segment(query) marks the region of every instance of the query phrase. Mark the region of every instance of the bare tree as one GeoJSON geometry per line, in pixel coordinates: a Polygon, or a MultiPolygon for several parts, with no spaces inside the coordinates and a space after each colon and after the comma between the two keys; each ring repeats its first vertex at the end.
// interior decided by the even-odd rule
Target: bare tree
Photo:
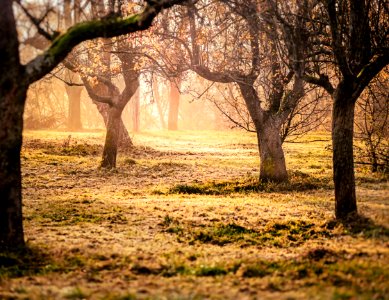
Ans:
{"type": "MultiPolygon", "coordinates": [[[[22,141],[23,118],[27,89],[34,82],[40,79],[54,69],[76,45],[86,40],[98,37],[112,37],[148,28],[155,17],[161,10],[181,1],[175,0],[148,1],[147,5],[141,13],[130,17],[121,18],[114,14],[95,20],[76,24],[63,33],[46,31],[47,38],[51,41],[49,48],[23,66],[20,62],[19,43],[13,9],[13,0],[3,0],[0,12],[0,51],[2,59],[0,66],[0,191],[1,198],[0,203],[0,248],[12,248],[24,245],[24,235],[23,230],[20,157],[22,141]]],[[[44,31],[40,20],[36,20],[35,24],[38,30],[44,31]]]]}
{"type": "Polygon", "coordinates": [[[365,1],[355,0],[306,0],[297,2],[266,0],[268,11],[262,15],[284,34],[280,37],[287,46],[287,54],[290,66],[294,69],[299,69],[298,75],[306,81],[324,88],[333,99],[332,116],[333,174],[335,189],[335,209],[336,217],[342,219],[357,212],[354,169],[353,146],[355,104],[361,94],[373,79],[389,62],[389,44],[388,33],[389,27],[387,2],[380,0],[365,1]]]}
{"type": "Polygon", "coordinates": [[[360,147],[356,146],[357,152],[358,163],[371,166],[371,172],[376,172],[389,173],[389,93],[388,68],[385,69],[369,85],[356,104],[356,117],[355,121],[356,129],[356,139],[361,142],[360,147]]]}
{"type": "Polygon", "coordinates": [[[165,43],[171,43],[176,44],[175,48],[180,51],[180,64],[193,71],[202,77],[210,81],[225,84],[233,83],[237,86],[248,110],[257,135],[260,158],[260,179],[264,181],[288,181],[284,152],[282,148],[281,127],[296,105],[297,101],[303,96],[304,90],[301,78],[295,75],[293,70],[289,69],[284,63],[273,33],[266,28],[266,24],[259,18],[257,2],[253,0],[237,1],[221,1],[225,4],[202,1],[189,5],[187,11],[183,10],[170,18],[174,23],[174,17],[186,24],[187,36],[178,36],[168,30],[162,33],[165,38],[165,43]]]}

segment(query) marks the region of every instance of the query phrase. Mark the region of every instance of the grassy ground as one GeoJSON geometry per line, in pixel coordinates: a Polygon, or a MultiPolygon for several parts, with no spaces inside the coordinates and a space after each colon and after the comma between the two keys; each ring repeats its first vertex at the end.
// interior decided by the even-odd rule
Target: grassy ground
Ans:
{"type": "Polygon", "coordinates": [[[321,133],[311,134],[298,143],[285,144],[290,183],[281,185],[257,183],[258,159],[255,137],[251,134],[239,132],[146,132],[133,136],[136,148],[119,154],[118,169],[110,171],[98,169],[104,136],[104,132],[78,133],[35,131],[25,133],[22,157],[25,230],[29,248],[19,253],[0,253],[0,299],[389,299],[389,218],[388,181],[361,169],[357,170],[359,211],[364,216],[348,225],[333,221],[334,201],[331,178],[331,152],[325,148],[330,143],[313,140],[329,140],[329,136],[321,133]]]}

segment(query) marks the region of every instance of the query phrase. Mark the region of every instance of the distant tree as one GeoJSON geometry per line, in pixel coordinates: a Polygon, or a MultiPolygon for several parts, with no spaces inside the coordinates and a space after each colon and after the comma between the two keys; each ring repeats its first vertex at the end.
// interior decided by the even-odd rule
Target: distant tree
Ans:
{"type": "Polygon", "coordinates": [[[372,81],[356,103],[356,117],[355,121],[356,129],[356,139],[361,142],[357,147],[357,163],[371,166],[371,172],[389,173],[389,69],[384,70],[372,81]]]}
{"type": "Polygon", "coordinates": [[[13,9],[13,0],[3,0],[1,4],[0,17],[0,56],[2,60],[0,67],[0,191],[1,198],[0,203],[0,248],[10,248],[24,245],[24,235],[23,231],[20,154],[22,142],[23,118],[27,89],[34,82],[40,79],[51,71],[67,56],[74,46],[86,40],[98,37],[112,37],[148,28],[155,17],[162,9],[184,1],[172,0],[147,1],[147,5],[142,12],[131,17],[121,18],[115,1],[111,1],[112,5],[111,14],[99,19],[74,25],[64,33],[45,31],[39,18],[35,21],[37,29],[46,32],[47,38],[51,41],[49,48],[23,66],[20,62],[19,43],[13,9]]]}
{"type": "Polygon", "coordinates": [[[168,124],[168,130],[177,130],[178,128],[178,116],[179,112],[180,94],[180,78],[176,78],[176,81],[172,78],[170,82],[169,97],[169,103],[168,124]]]}

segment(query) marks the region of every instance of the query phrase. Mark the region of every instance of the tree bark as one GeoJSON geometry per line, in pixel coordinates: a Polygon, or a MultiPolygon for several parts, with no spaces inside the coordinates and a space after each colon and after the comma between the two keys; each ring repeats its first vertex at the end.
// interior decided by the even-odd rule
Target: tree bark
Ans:
{"type": "Polygon", "coordinates": [[[139,132],[140,130],[140,100],[139,87],[137,91],[133,96],[133,109],[132,114],[133,128],[133,132],[139,132]]]}
{"type": "Polygon", "coordinates": [[[277,124],[277,121],[270,116],[264,123],[261,127],[261,130],[257,130],[257,134],[260,156],[260,180],[265,181],[284,182],[288,180],[288,174],[287,174],[285,158],[284,153],[282,146],[282,142],[280,134],[280,124],[277,124]]]}
{"type": "Polygon", "coordinates": [[[261,108],[259,99],[252,80],[245,83],[243,82],[239,83],[239,87],[255,127],[257,135],[260,158],[260,180],[267,181],[284,182],[288,180],[288,175],[286,169],[286,163],[282,146],[282,140],[280,134],[280,128],[282,123],[282,119],[280,115],[274,116],[270,111],[265,111],[261,108]]]}
{"type": "MultiPolygon", "coordinates": [[[[119,136],[118,143],[119,147],[124,147],[122,148],[130,147],[133,145],[132,141],[121,117],[120,116],[119,125],[119,136]]],[[[105,125],[108,131],[109,109],[110,111],[109,105],[93,101],[103,119],[105,125]]]]}
{"type": "Polygon", "coordinates": [[[13,78],[12,88],[5,93],[3,89],[4,85],[4,81],[1,82],[0,95],[0,109],[1,113],[0,124],[0,215],[0,248],[12,248],[19,247],[24,245],[22,218],[21,169],[20,154],[22,142],[23,118],[23,113],[24,109],[23,104],[25,100],[27,88],[16,88],[18,78],[13,78]]]}
{"type": "Polygon", "coordinates": [[[17,35],[14,16],[12,9],[12,1],[2,1],[0,13],[0,55],[1,59],[0,68],[0,172],[0,248],[12,248],[19,247],[24,245],[24,239],[22,219],[21,167],[20,154],[22,143],[23,115],[28,85],[24,80],[24,69],[20,64],[17,35]]]}
{"type": "Polygon", "coordinates": [[[159,91],[159,86],[158,82],[154,77],[152,87],[153,89],[153,93],[154,99],[156,103],[159,116],[161,124],[162,129],[166,129],[166,125],[164,115],[162,108],[161,99],[159,91]]]}
{"type": "Polygon", "coordinates": [[[122,111],[115,107],[111,107],[108,114],[107,131],[104,147],[102,160],[101,167],[110,169],[116,167],[116,161],[118,145],[119,143],[121,115],[122,111]]]}
{"type": "Polygon", "coordinates": [[[347,83],[341,81],[333,96],[332,136],[333,150],[333,175],[335,191],[335,214],[338,219],[342,219],[353,213],[357,213],[357,208],[355,186],[354,164],[353,157],[353,137],[354,115],[355,100],[352,96],[352,91],[347,83]]]}
{"type": "Polygon", "coordinates": [[[179,107],[180,93],[178,88],[175,82],[171,80],[170,85],[169,104],[168,125],[168,130],[177,130],[178,128],[178,117],[179,107]]]}
{"type": "Polygon", "coordinates": [[[68,115],[68,130],[73,131],[75,131],[82,130],[81,115],[81,108],[80,110],[81,102],[81,94],[83,87],[75,86],[70,86],[66,85],[65,87],[68,97],[69,104],[68,107],[69,108],[68,115]]]}

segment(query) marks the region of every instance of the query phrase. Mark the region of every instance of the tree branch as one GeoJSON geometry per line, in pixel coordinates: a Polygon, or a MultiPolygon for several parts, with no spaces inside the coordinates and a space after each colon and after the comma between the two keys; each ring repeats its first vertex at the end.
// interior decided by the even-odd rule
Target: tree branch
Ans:
{"type": "Polygon", "coordinates": [[[28,85],[38,80],[47,74],[65,58],[75,46],[84,41],[99,37],[103,37],[107,38],[138,31],[144,30],[150,27],[153,20],[162,9],[167,8],[179,3],[182,3],[186,0],[149,0],[147,5],[143,12],[127,18],[109,17],[91,21],[80,23],[69,28],[65,33],[60,35],[54,40],[49,48],[43,53],[28,63],[25,67],[25,79],[28,85]]]}

